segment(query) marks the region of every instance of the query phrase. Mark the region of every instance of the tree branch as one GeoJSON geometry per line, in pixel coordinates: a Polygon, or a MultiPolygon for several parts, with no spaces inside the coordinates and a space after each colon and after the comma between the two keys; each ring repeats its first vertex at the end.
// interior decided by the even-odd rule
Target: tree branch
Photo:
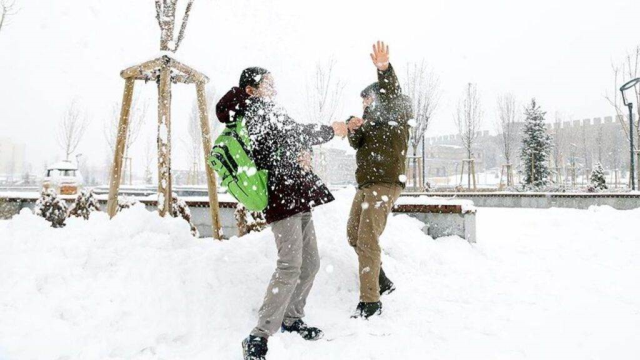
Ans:
{"type": "Polygon", "coordinates": [[[175,46],[173,50],[174,52],[177,51],[182,41],[183,41],[186,28],[191,10],[194,0],[189,0],[185,12],[182,22],[177,41],[176,40],[175,46]]]}
{"type": "Polygon", "coordinates": [[[155,0],[156,16],[157,21],[160,28],[161,29],[163,28],[162,21],[161,22],[162,7],[161,0],[155,0]]]}

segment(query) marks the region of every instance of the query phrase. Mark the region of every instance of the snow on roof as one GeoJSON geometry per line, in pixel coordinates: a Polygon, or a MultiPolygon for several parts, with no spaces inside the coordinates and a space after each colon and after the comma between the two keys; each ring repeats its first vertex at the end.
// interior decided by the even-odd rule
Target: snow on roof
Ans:
{"type": "Polygon", "coordinates": [[[62,161],[52,164],[46,169],[50,170],[54,169],[61,170],[77,170],[77,165],[71,162],[72,161],[68,161],[64,160],[66,161],[62,161]]]}

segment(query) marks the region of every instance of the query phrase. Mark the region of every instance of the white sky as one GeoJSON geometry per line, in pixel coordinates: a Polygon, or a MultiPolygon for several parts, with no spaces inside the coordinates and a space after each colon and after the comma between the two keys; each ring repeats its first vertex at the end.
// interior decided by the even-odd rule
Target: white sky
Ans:
{"type": "MultiPolygon", "coordinates": [[[[185,40],[176,57],[209,75],[218,92],[224,92],[236,83],[242,69],[249,66],[264,66],[273,72],[283,105],[303,122],[305,83],[317,61],[337,60],[337,75],[346,83],[344,109],[338,119],[360,113],[359,90],[376,79],[369,57],[370,44],[380,38],[391,45],[391,58],[402,80],[406,63],[426,60],[440,76],[444,96],[426,136],[454,133],[453,115],[456,102],[468,82],[478,83],[485,111],[484,128],[493,129],[496,95],[512,91],[522,103],[535,96],[551,120],[556,110],[576,119],[610,115],[612,111],[603,95],[613,87],[611,65],[640,42],[637,25],[640,2],[636,0],[583,1],[565,0],[512,1],[490,0],[409,1],[347,0],[304,1],[296,0],[240,0],[226,1],[196,0],[185,40]]],[[[122,97],[123,82],[118,73],[125,67],[152,58],[159,52],[159,33],[152,0],[17,0],[21,10],[11,25],[0,32],[0,109],[1,135],[27,144],[27,160],[39,170],[45,161],[53,162],[63,155],[55,139],[56,126],[69,103],[74,99],[89,112],[92,124],[79,150],[92,164],[103,164],[108,153],[102,125],[111,115],[111,105],[122,97]]],[[[188,168],[181,139],[186,139],[188,111],[196,91],[181,84],[174,95],[173,127],[174,139],[174,168],[188,168]]],[[[146,138],[154,137],[155,107],[153,102],[145,129],[134,146],[134,167],[139,167],[146,138]]],[[[155,97],[155,85],[137,83],[142,96],[155,97]]]]}

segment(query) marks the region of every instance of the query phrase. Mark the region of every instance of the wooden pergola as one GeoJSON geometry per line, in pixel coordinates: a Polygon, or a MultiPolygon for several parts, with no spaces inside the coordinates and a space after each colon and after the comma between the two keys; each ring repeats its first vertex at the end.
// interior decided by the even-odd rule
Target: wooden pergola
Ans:
{"type": "Polygon", "coordinates": [[[212,234],[215,239],[221,239],[221,228],[217,192],[216,177],[207,160],[211,146],[211,134],[208,115],[205,86],[209,80],[207,76],[176,60],[168,52],[175,52],[184,36],[184,32],[193,0],[189,0],[177,42],[172,42],[177,0],[156,0],[156,14],[161,30],[161,49],[164,53],[160,57],[123,70],[120,75],[125,79],[125,85],[113,164],[111,171],[110,186],[107,208],[108,214],[112,217],[116,215],[118,204],[118,193],[122,175],[124,154],[135,81],[156,82],[158,87],[158,134],[157,138],[158,154],[158,208],[160,216],[170,215],[172,196],[171,165],[171,84],[195,84],[203,144],[212,226],[212,234]]]}

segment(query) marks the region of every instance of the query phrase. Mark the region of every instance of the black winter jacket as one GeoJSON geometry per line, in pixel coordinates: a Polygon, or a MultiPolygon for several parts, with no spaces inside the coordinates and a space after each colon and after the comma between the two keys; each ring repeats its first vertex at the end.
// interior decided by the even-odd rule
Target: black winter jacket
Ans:
{"type": "Polygon", "coordinates": [[[232,88],[217,104],[216,110],[219,120],[224,123],[235,122],[238,116],[244,117],[245,123],[252,145],[252,156],[259,170],[268,170],[268,205],[265,211],[265,217],[268,223],[285,219],[296,214],[309,211],[315,206],[327,203],[335,199],[317,175],[310,171],[305,171],[298,163],[298,156],[305,151],[311,151],[312,146],[328,142],[334,135],[333,128],[326,126],[297,123],[273,102],[257,98],[250,98],[241,88],[232,88]]]}

